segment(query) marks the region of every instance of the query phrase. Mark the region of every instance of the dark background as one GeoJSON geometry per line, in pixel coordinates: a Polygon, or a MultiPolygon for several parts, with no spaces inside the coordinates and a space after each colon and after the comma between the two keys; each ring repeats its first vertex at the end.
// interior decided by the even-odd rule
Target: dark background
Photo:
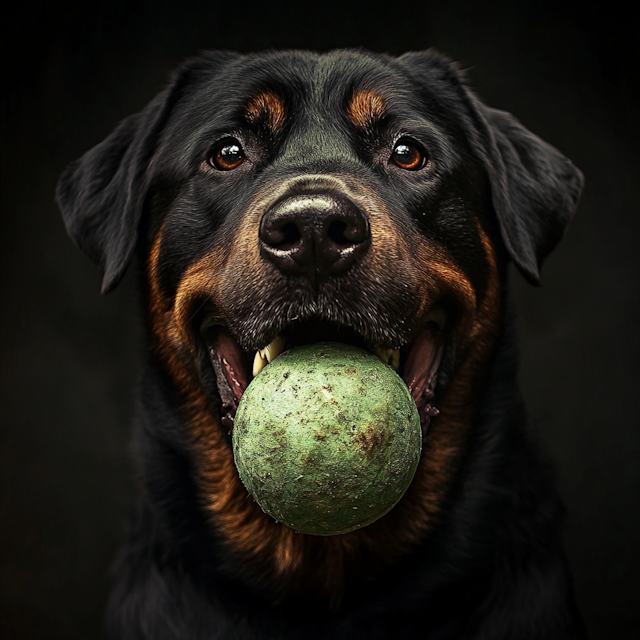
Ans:
{"type": "Polygon", "coordinates": [[[632,3],[589,4],[545,1],[340,3],[335,4],[186,2],[119,0],[101,3],[27,2],[3,12],[1,285],[2,417],[0,472],[1,637],[29,640],[76,640],[96,637],[108,588],[107,572],[133,495],[133,472],[127,448],[140,350],[132,275],[109,297],[99,297],[100,275],[67,239],[53,197],[56,180],[65,165],[107,135],[120,119],[141,108],[162,86],[170,69],[205,47],[246,51],[282,47],[325,49],[354,45],[394,53],[434,46],[463,63],[474,86],[489,104],[513,112],[524,124],[568,155],[585,172],[587,184],[576,220],[563,242],[544,267],[542,289],[529,288],[514,270],[512,285],[519,311],[522,356],[521,379],[530,413],[558,467],[558,483],[567,505],[566,546],[574,572],[578,600],[594,639],[640,638],[640,422],[637,417],[640,305],[639,117],[640,31],[632,3]]]}

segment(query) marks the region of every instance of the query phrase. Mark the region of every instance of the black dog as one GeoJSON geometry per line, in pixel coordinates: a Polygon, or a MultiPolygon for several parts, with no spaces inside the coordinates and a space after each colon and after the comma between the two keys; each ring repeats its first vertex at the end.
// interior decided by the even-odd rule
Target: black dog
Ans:
{"type": "Polygon", "coordinates": [[[569,161],[507,114],[487,107],[468,89],[455,65],[434,51],[392,57],[352,51],[326,53],[282,52],[246,56],[210,52],[186,63],[147,108],[122,122],[108,138],[66,169],[57,194],[69,233],[83,251],[104,270],[103,293],[114,288],[136,252],[147,321],[148,349],[136,434],[143,486],[134,523],[115,572],[115,588],[107,611],[107,637],[120,640],[146,639],[387,638],[546,640],[584,637],[558,535],[562,508],[527,427],[516,384],[516,362],[506,290],[507,263],[511,259],[530,282],[537,283],[540,263],[559,241],[575,209],[583,177],[569,161]],[[325,339],[368,347],[400,372],[416,400],[424,433],[423,455],[413,482],[398,505],[375,523],[348,534],[324,537],[299,534],[269,517],[249,498],[235,470],[229,437],[239,399],[255,371],[284,348],[325,339]]]}

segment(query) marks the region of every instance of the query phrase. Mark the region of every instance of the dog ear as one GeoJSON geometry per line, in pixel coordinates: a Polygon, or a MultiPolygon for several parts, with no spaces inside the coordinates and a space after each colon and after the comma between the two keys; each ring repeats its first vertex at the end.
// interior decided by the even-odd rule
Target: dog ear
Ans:
{"type": "Polygon", "coordinates": [[[143,208],[147,185],[146,169],[154,149],[156,138],[163,124],[169,103],[170,89],[166,89],[153,99],[142,111],[127,118],[104,140],[67,167],[59,180],[56,196],[67,231],[78,247],[93,262],[103,269],[102,293],[106,293],[115,287],[125,272],[136,242],[138,225],[143,208]]]}
{"type": "Polygon", "coordinates": [[[56,196],[67,231],[81,251],[103,270],[102,293],[107,293],[116,286],[124,274],[136,244],[138,227],[144,207],[150,179],[148,167],[156,147],[157,139],[183,89],[198,71],[210,72],[220,64],[238,55],[228,52],[206,52],[202,56],[186,62],[173,77],[167,88],[156,96],[142,111],[127,118],[104,140],[66,168],[59,181],[56,196]]]}
{"type": "Polygon", "coordinates": [[[503,241],[511,258],[530,283],[539,284],[539,270],[544,260],[560,240],[575,211],[583,184],[583,174],[560,152],[529,131],[509,113],[487,107],[466,85],[464,75],[450,59],[434,50],[406,54],[399,59],[409,67],[409,73],[427,86],[461,122],[472,151],[483,164],[489,179],[493,204],[503,241]]]}
{"type": "Polygon", "coordinates": [[[487,107],[469,89],[463,88],[479,135],[470,137],[473,149],[484,165],[490,181],[493,205],[496,213],[503,241],[513,261],[531,284],[540,284],[539,270],[544,260],[559,242],[575,212],[584,182],[582,173],[559,151],[529,131],[509,113],[487,107]]]}

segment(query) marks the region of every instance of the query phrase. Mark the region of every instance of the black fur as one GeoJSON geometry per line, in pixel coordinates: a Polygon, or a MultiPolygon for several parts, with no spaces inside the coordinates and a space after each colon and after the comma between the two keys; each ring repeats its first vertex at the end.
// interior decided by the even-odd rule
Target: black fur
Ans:
{"type": "MultiPolygon", "coordinates": [[[[192,475],[190,443],[172,387],[155,352],[150,351],[143,379],[136,431],[137,453],[142,473],[141,495],[129,539],[118,560],[106,624],[106,638],[122,640],[425,638],[432,640],[566,640],[586,637],[573,600],[571,582],[561,547],[559,528],[563,513],[549,469],[527,425],[516,383],[517,369],[508,303],[504,330],[485,376],[485,387],[460,472],[448,496],[439,525],[418,549],[371,582],[350,580],[340,605],[333,609],[313,598],[272,602],[226,554],[200,508],[192,475]]],[[[418,219],[421,231],[445,242],[481,296],[486,283],[479,243],[448,194],[460,193],[482,211],[502,241],[501,255],[510,257],[530,282],[538,282],[540,264],[559,241],[575,209],[583,176],[562,154],[526,130],[512,115],[486,107],[466,86],[455,64],[433,51],[407,54],[398,58],[344,50],[324,57],[323,77],[313,76],[318,55],[305,52],[281,52],[248,56],[209,52],[183,65],[167,88],[142,111],[124,121],[106,140],[70,166],[61,178],[57,196],[70,235],[84,253],[104,270],[103,293],[116,286],[136,248],[144,261],[151,241],[165,215],[171,244],[163,249],[162,291],[171,296],[188,263],[206,253],[213,239],[231,238],[244,206],[266,183],[291,174],[292,166],[308,156],[310,165],[299,170],[351,173],[379,190],[382,182],[366,175],[358,155],[366,146],[344,144],[350,133],[310,126],[302,132],[289,122],[276,138],[260,141],[262,169],[251,179],[215,175],[213,184],[198,177],[198,166],[218,132],[237,130],[237,115],[229,104],[266,82],[304,109],[302,96],[314,82],[326,90],[326,118],[331,118],[332,96],[344,87],[370,81],[383,83],[388,93],[398,96],[397,119],[436,123],[422,132],[448,186],[428,193],[407,174],[404,184],[385,182],[388,200],[399,211],[434,210],[429,220],[418,219]]],[[[247,324],[245,348],[256,348],[272,328],[247,324]]],[[[285,303],[285,292],[273,296],[273,306],[285,303]]],[[[368,327],[372,335],[383,335],[387,327],[368,327]]],[[[414,222],[398,221],[410,231],[414,222]]]]}

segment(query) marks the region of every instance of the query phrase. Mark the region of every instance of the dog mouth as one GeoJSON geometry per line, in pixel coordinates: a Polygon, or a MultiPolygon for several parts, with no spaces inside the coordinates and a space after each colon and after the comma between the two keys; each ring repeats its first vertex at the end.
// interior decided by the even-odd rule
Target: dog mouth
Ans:
{"type": "Polygon", "coordinates": [[[202,321],[200,330],[215,376],[216,384],[221,403],[220,415],[223,426],[231,433],[236,412],[243,394],[253,378],[263,369],[285,352],[296,347],[319,342],[329,342],[342,343],[362,348],[376,355],[383,362],[394,369],[406,384],[416,404],[425,434],[432,418],[440,413],[436,406],[438,391],[438,377],[445,353],[449,331],[447,313],[442,307],[436,307],[426,316],[414,338],[405,345],[398,348],[381,347],[371,343],[361,334],[351,327],[320,319],[309,319],[288,324],[264,347],[253,352],[246,351],[223,324],[218,324],[215,316],[207,317],[202,321]]]}

